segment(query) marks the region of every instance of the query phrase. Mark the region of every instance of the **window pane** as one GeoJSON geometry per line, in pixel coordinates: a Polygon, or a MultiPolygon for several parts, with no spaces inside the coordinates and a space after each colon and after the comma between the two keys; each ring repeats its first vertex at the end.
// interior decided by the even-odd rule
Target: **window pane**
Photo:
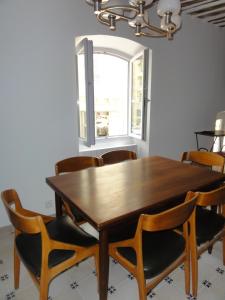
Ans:
{"type": "Polygon", "coordinates": [[[111,55],[103,54],[99,54],[95,53],[94,56],[94,80],[95,102],[95,133],[96,137],[112,136],[127,135],[127,122],[128,76],[128,62],[122,59],[111,55]]]}
{"type": "Polygon", "coordinates": [[[78,73],[78,80],[79,100],[79,137],[86,140],[87,138],[87,127],[86,100],[86,96],[85,77],[85,60],[84,62],[85,57],[84,54],[79,54],[77,55],[78,73]]]}
{"type": "Polygon", "coordinates": [[[142,55],[136,59],[132,62],[131,66],[132,66],[131,87],[131,133],[132,133],[136,135],[141,136],[142,128],[142,120],[143,98],[143,91],[144,69],[144,56],[142,55]]]}

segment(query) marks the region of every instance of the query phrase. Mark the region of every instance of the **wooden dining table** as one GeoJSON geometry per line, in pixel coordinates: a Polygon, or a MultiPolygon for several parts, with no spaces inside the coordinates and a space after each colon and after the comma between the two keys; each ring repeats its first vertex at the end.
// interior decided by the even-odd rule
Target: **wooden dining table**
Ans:
{"type": "Polygon", "coordinates": [[[109,232],[115,228],[120,229],[132,220],[137,219],[141,213],[150,213],[158,209],[162,209],[180,202],[184,200],[185,194],[190,190],[194,191],[208,189],[216,185],[225,180],[225,174],[212,171],[202,167],[187,164],[167,158],[158,156],[153,156],[101,167],[91,168],[58,176],[48,177],[46,182],[55,192],[57,215],[61,215],[61,199],[73,205],[99,233],[99,249],[100,253],[99,268],[99,300],[107,300],[108,280],[109,266],[108,243],[109,232]]]}

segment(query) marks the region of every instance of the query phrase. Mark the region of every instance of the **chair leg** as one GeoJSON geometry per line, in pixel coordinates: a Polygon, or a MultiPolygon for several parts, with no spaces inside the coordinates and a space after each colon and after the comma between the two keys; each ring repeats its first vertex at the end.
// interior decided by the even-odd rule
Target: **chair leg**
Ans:
{"type": "Polygon", "coordinates": [[[192,295],[195,297],[197,297],[198,283],[198,260],[197,253],[195,254],[191,257],[191,261],[192,277],[192,295]]]}
{"type": "Polygon", "coordinates": [[[223,249],[222,248],[223,254],[223,264],[225,267],[225,236],[223,236],[222,243],[222,247],[223,249]]]}
{"type": "Polygon", "coordinates": [[[184,264],[185,281],[185,289],[186,295],[189,295],[190,293],[190,261],[189,259],[185,261],[184,264]]]}
{"type": "Polygon", "coordinates": [[[20,272],[20,259],[17,253],[16,248],[15,246],[14,249],[14,288],[17,289],[19,288],[20,272]]]}
{"type": "Polygon", "coordinates": [[[94,257],[95,261],[96,274],[97,280],[97,285],[98,291],[99,293],[99,252],[98,250],[94,257]]]}
{"type": "Polygon", "coordinates": [[[40,294],[39,299],[42,300],[47,300],[48,298],[48,294],[49,282],[49,278],[46,277],[48,276],[42,276],[40,283],[40,294]]]}
{"type": "Polygon", "coordinates": [[[139,292],[139,300],[147,300],[146,289],[145,278],[142,276],[137,276],[137,280],[139,292]]]}

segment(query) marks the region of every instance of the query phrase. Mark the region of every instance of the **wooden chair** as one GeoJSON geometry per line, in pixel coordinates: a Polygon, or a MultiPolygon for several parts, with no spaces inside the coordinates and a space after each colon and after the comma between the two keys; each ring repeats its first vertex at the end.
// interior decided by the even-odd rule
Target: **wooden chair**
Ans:
{"type": "MultiPolygon", "coordinates": [[[[56,175],[60,175],[66,173],[78,171],[92,167],[98,167],[103,165],[102,159],[101,158],[85,156],[79,156],[77,157],[72,157],[59,161],[55,164],[55,173],[56,175]]],[[[85,220],[82,215],[78,212],[74,206],[70,205],[64,201],[63,202],[64,211],[72,218],[75,223],[81,224],[85,222],[85,220]]]]}
{"type": "Polygon", "coordinates": [[[14,252],[14,283],[15,289],[19,289],[20,264],[21,259],[40,291],[39,300],[48,300],[48,289],[50,281],[56,276],[67,269],[86,258],[91,256],[95,256],[97,275],[98,273],[98,243],[96,239],[82,230],[81,228],[74,224],[72,220],[67,216],[63,216],[57,219],[39,214],[35,212],[24,209],[21,205],[17,192],[12,189],[2,191],[1,196],[10,220],[15,229],[14,252]]]}
{"type": "Polygon", "coordinates": [[[164,278],[184,261],[185,269],[185,288],[186,294],[190,294],[190,247],[195,247],[195,232],[194,228],[195,210],[195,205],[198,193],[188,192],[185,202],[173,208],[155,215],[140,215],[136,231],[134,238],[109,244],[109,254],[116,260],[124,266],[127,270],[133,274],[137,281],[139,290],[139,300],[147,300],[147,293],[151,290],[164,278]],[[183,234],[178,233],[174,228],[183,224],[183,234]],[[146,279],[152,279],[147,285],[146,279]]]}
{"type": "Polygon", "coordinates": [[[188,151],[190,152],[186,152],[182,153],[181,161],[184,162],[189,162],[193,163],[197,165],[208,167],[212,169],[217,170],[223,174],[225,162],[225,157],[213,152],[193,151],[188,151]]]}
{"type": "Polygon", "coordinates": [[[55,164],[55,171],[56,175],[61,175],[59,174],[77,171],[79,171],[87,168],[94,167],[102,166],[103,164],[101,159],[97,157],[83,156],[76,156],[78,157],[73,157],[67,158],[63,160],[59,161],[55,164]]]}
{"type": "Polygon", "coordinates": [[[118,163],[127,160],[133,160],[137,159],[137,156],[135,152],[127,150],[114,150],[116,151],[111,151],[106,153],[102,155],[101,156],[102,161],[103,159],[103,163],[104,165],[118,163]]]}
{"type": "Polygon", "coordinates": [[[200,192],[197,199],[196,218],[196,231],[197,245],[194,249],[194,251],[192,254],[193,258],[192,263],[192,279],[193,295],[197,297],[198,279],[198,267],[197,260],[200,255],[205,251],[212,248],[213,244],[222,238],[223,248],[223,263],[225,266],[225,184],[223,186],[209,192],[200,192]],[[221,206],[221,210],[216,211],[206,209],[207,206],[221,206]],[[222,214],[218,213],[221,211],[222,214]]]}

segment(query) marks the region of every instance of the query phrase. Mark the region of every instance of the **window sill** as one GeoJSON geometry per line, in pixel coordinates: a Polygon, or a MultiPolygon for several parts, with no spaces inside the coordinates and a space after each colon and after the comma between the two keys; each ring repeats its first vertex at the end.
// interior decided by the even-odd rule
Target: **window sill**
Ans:
{"type": "Polygon", "coordinates": [[[116,137],[104,139],[100,139],[96,140],[96,144],[90,147],[85,146],[84,144],[80,144],[79,147],[79,154],[82,155],[88,155],[92,154],[93,156],[97,156],[114,149],[129,149],[134,151],[137,152],[137,146],[134,141],[133,138],[127,136],[125,137],[116,137]]]}

